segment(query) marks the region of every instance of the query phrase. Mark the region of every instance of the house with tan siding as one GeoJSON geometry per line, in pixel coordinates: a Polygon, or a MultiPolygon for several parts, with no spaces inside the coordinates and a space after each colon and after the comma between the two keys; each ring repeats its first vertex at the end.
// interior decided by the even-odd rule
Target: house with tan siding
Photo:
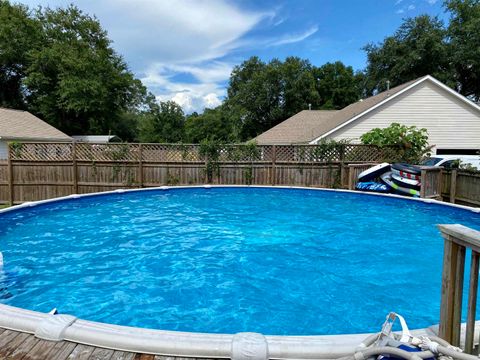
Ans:
{"type": "Polygon", "coordinates": [[[384,128],[395,122],[404,125],[427,129],[430,143],[437,153],[474,153],[480,149],[480,107],[476,104],[431,76],[426,76],[401,85],[357,102],[337,111],[311,110],[304,110],[255,138],[258,144],[314,144],[326,139],[342,140],[347,139],[354,143],[360,143],[360,136],[374,128],[384,128]]]}
{"type": "Polygon", "coordinates": [[[0,160],[5,160],[8,156],[8,143],[17,141],[21,142],[25,142],[29,141],[34,142],[71,142],[72,138],[37,117],[26,111],[0,108],[0,160]]]}

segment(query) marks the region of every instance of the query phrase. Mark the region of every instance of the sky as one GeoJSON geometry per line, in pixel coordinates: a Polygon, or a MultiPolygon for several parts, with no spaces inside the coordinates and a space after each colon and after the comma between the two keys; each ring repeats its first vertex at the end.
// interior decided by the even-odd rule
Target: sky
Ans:
{"type": "Polygon", "coordinates": [[[362,47],[369,43],[377,43],[394,32],[404,19],[426,13],[446,19],[441,0],[80,0],[22,0],[18,1],[31,7],[41,6],[64,7],[72,3],[88,14],[96,16],[108,33],[116,51],[121,54],[133,72],[160,101],[174,100],[188,113],[218,106],[225,97],[230,73],[234,66],[255,55],[266,61],[276,58],[283,59],[290,55],[307,59],[315,66],[339,60],[357,70],[365,68],[366,57],[362,47]]]}

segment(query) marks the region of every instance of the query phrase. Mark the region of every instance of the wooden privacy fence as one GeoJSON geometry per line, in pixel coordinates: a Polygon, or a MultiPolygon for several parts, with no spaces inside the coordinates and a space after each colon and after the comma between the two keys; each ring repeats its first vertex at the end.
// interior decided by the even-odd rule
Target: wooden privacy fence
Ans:
{"type": "Polygon", "coordinates": [[[249,144],[245,145],[224,145],[218,146],[179,144],[130,144],[126,143],[108,144],[76,143],[10,143],[8,161],[0,164],[0,202],[17,203],[61,196],[110,190],[118,188],[136,188],[169,185],[226,184],[311,186],[333,188],[348,187],[350,163],[362,163],[353,170],[357,172],[394,155],[393,149],[362,145],[278,145],[258,146],[249,144]]]}
{"type": "Polygon", "coordinates": [[[473,206],[480,206],[480,173],[475,173],[459,170],[443,171],[442,192],[443,197],[453,203],[458,203],[473,206]]]}
{"type": "Polygon", "coordinates": [[[439,335],[450,343],[455,346],[460,346],[463,289],[465,266],[466,249],[471,249],[471,260],[469,278],[469,288],[467,306],[467,321],[465,331],[465,353],[472,354],[474,346],[474,337],[478,283],[480,251],[480,232],[458,224],[454,225],[438,225],[444,239],[444,252],[441,297],[441,308],[439,330],[439,335]]]}

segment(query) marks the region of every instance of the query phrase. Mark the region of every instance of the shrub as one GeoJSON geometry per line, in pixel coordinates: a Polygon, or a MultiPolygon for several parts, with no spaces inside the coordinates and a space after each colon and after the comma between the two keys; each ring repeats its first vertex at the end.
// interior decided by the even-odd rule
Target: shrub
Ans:
{"type": "Polygon", "coordinates": [[[381,129],[382,128],[375,128],[364,134],[360,138],[363,144],[374,145],[381,147],[389,146],[397,149],[397,155],[393,161],[402,161],[412,163],[417,163],[425,156],[429,155],[431,148],[428,143],[428,137],[427,130],[424,128],[419,129],[414,126],[407,126],[396,123],[392,123],[389,127],[381,129]]]}

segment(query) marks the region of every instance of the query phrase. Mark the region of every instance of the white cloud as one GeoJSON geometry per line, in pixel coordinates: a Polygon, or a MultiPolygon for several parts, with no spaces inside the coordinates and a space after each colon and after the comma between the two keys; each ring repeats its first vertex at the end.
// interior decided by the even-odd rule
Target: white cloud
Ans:
{"type": "Polygon", "coordinates": [[[314,34],[318,31],[318,26],[313,26],[305,31],[305,32],[298,34],[288,34],[277,39],[271,42],[270,46],[277,46],[281,45],[290,44],[302,41],[314,34]]]}
{"type": "Polygon", "coordinates": [[[159,101],[172,100],[176,102],[183,108],[186,113],[190,113],[194,111],[200,112],[207,108],[214,108],[221,104],[226,92],[223,84],[229,77],[232,65],[220,62],[215,62],[211,64],[202,64],[197,66],[191,65],[185,66],[158,64],[149,70],[144,78],[141,79],[144,84],[154,91],[159,101]],[[199,82],[193,82],[177,81],[173,79],[180,73],[191,75],[199,82]]]}
{"type": "MultiPolygon", "coordinates": [[[[410,5],[406,5],[406,4],[397,10],[396,11],[397,14],[403,14],[409,11],[411,11],[415,10],[416,6],[412,3],[408,4],[410,5]]],[[[398,1],[398,0],[397,1],[395,4],[395,5],[399,5],[403,0],[398,1]]],[[[426,0],[429,1],[433,1],[431,0],[426,0]]],[[[435,1],[437,0],[432,0],[435,1]]]]}
{"type": "Polygon", "coordinates": [[[433,5],[439,1],[437,0],[425,0],[431,5],[433,5]]]}
{"type": "Polygon", "coordinates": [[[241,37],[253,28],[263,19],[274,15],[268,12],[251,12],[240,9],[226,1],[218,0],[181,0],[169,1],[147,0],[107,0],[95,2],[90,1],[94,12],[105,25],[114,41],[117,49],[124,54],[142,54],[144,63],[156,62],[183,63],[202,61],[217,58],[223,56],[227,53],[229,44],[241,37]]]}

